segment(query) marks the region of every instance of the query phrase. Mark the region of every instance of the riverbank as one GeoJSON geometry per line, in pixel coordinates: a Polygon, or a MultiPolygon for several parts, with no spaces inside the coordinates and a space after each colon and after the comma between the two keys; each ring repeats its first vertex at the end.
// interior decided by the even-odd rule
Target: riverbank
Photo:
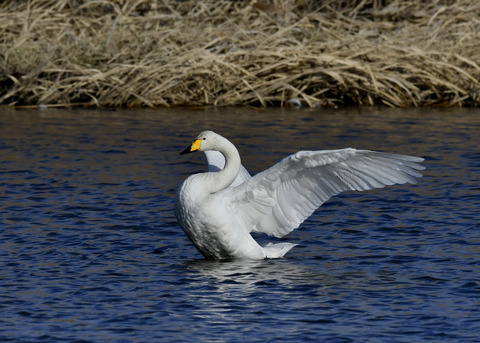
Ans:
{"type": "Polygon", "coordinates": [[[480,106],[480,4],[477,0],[391,1],[374,0],[356,1],[297,1],[290,0],[262,1],[122,1],[52,0],[18,1],[0,3],[0,53],[3,60],[0,73],[0,104],[4,106],[69,106],[73,105],[109,107],[209,106],[251,105],[256,106],[299,106],[375,105],[382,104],[393,107],[438,106],[480,106]]]}

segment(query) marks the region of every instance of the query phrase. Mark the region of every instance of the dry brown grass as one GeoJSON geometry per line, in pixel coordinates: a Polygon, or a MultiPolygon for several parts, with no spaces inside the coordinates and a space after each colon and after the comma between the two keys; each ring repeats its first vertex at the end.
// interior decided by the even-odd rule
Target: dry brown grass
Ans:
{"type": "Polygon", "coordinates": [[[108,107],[205,106],[220,106],[248,104],[257,106],[286,105],[293,102],[313,107],[346,104],[372,105],[377,104],[400,107],[435,105],[478,106],[480,102],[480,4],[477,0],[437,0],[427,1],[407,0],[305,1],[282,0],[262,1],[126,0],[18,0],[0,3],[0,53],[2,60],[0,75],[0,103],[6,106],[37,105],[64,106],[74,104],[108,107]]]}

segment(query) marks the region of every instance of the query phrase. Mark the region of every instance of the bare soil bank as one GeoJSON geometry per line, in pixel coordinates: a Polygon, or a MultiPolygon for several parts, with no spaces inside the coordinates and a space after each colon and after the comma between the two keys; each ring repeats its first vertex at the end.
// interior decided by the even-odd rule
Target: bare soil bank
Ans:
{"type": "Polygon", "coordinates": [[[85,0],[15,0],[0,3],[0,53],[2,60],[0,75],[0,104],[7,106],[35,105],[66,106],[75,104],[108,107],[207,106],[250,105],[259,106],[332,106],[346,104],[372,105],[381,104],[397,107],[437,105],[456,106],[480,106],[480,2],[476,0],[439,0],[425,1],[411,0],[299,1],[287,0],[262,1],[126,0],[107,1],[85,0]]]}

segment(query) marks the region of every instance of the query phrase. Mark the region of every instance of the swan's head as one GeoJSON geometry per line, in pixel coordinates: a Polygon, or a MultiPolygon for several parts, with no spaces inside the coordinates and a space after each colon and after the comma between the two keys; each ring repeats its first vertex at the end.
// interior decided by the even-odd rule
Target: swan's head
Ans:
{"type": "Polygon", "coordinates": [[[220,142],[224,138],[217,134],[212,131],[207,130],[200,133],[193,141],[191,145],[180,153],[181,155],[197,151],[201,151],[218,150],[220,142]]]}

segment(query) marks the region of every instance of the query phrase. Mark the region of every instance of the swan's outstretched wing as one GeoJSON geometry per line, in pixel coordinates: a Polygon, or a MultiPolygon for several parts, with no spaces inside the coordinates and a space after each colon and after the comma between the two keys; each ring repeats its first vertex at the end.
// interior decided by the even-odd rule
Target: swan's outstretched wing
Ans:
{"type": "MultiPolygon", "coordinates": [[[[205,155],[207,159],[208,167],[208,172],[217,172],[223,169],[225,165],[225,159],[222,153],[212,150],[204,151],[205,155]]],[[[251,176],[244,166],[241,164],[239,173],[234,181],[229,187],[235,187],[241,184],[247,180],[251,178],[251,176]]]]}
{"type": "Polygon", "coordinates": [[[425,169],[416,162],[423,162],[423,158],[363,150],[349,149],[322,151],[300,151],[284,159],[272,167],[256,175],[246,182],[237,187],[224,190],[225,197],[231,200],[232,211],[236,213],[244,222],[244,226],[250,230],[263,232],[278,237],[282,237],[296,228],[329,198],[344,191],[354,190],[361,191],[383,187],[387,185],[408,183],[416,183],[415,177],[423,176],[415,170],[425,169]]]}

